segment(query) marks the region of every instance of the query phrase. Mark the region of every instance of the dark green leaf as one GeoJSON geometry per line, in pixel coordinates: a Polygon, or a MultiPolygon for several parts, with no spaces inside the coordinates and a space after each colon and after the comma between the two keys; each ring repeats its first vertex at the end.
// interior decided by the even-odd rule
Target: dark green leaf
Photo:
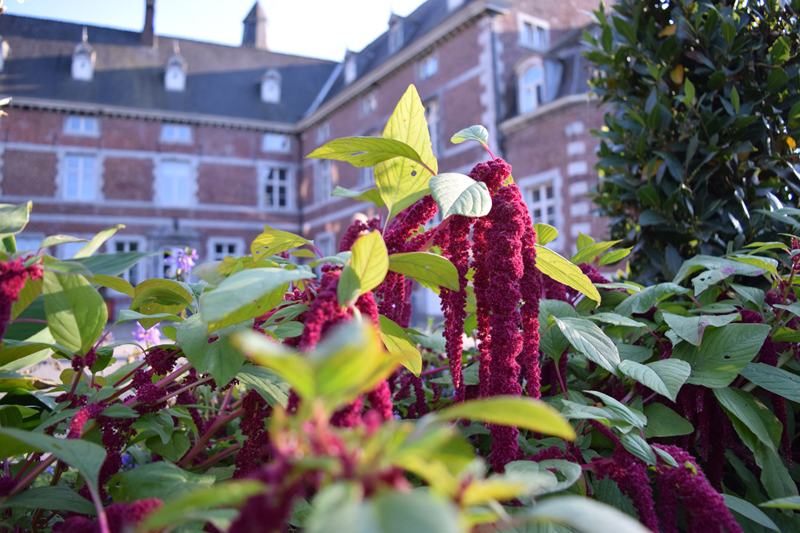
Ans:
{"type": "Polygon", "coordinates": [[[772,92],[776,91],[784,86],[788,80],[788,76],[786,72],[783,68],[778,67],[772,70],[768,76],[767,85],[767,89],[772,92]]]}
{"type": "Polygon", "coordinates": [[[800,402],[800,377],[784,370],[764,363],[750,363],[741,371],[741,375],[750,381],[767,390],[794,402],[800,402]]]}
{"type": "Polygon", "coordinates": [[[629,316],[633,314],[645,313],[648,311],[660,301],[675,294],[684,294],[690,291],[674,283],[663,283],[643,289],[639,292],[629,296],[615,308],[615,312],[620,315],[629,316]]]}
{"type": "Polygon", "coordinates": [[[759,440],[771,449],[775,449],[780,440],[782,429],[782,424],[764,405],[759,402],[749,393],[740,389],[726,388],[713,389],[714,395],[729,415],[736,418],[750,429],[759,440]]]}
{"type": "Polygon", "coordinates": [[[244,361],[244,355],[231,345],[229,339],[235,332],[252,329],[253,323],[252,319],[242,323],[215,331],[213,335],[219,337],[215,341],[208,343],[211,337],[207,333],[207,325],[200,320],[200,315],[192,315],[178,326],[177,338],[185,356],[200,373],[210,373],[219,388],[226,385],[234,378],[241,368],[244,361]]]}
{"type": "Polygon", "coordinates": [[[160,437],[152,437],[146,440],[145,443],[149,449],[170,461],[178,462],[189,449],[191,444],[187,436],[180,432],[174,432],[168,442],[164,444],[160,437]]]}
{"type": "Polygon", "coordinates": [[[102,297],[83,276],[63,275],[45,271],[43,288],[45,312],[48,327],[56,341],[62,346],[71,351],[82,355],[87,353],[101,334],[108,319],[108,312],[102,297]]]}
{"type": "Polygon", "coordinates": [[[694,430],[692,424],[668,407],[660,403],[651,403],[644,407],[644,413],[648,420],[647,426],[643,429],[645,438],[666,437],[685,435],[691,434],[694,430]]]}
{"type": "Polygon", "coordinates": [[[751,503],[745,500],[741,499],[729,494],[724,494],[723,497],[728,508],[767,528],[781,532],[777,526],[766,514],[751,503]]]}
{"type": "Polygon", "coordinates": [[[96,511],[92,502],[84,498],[66,486],[48,486],[31,488],[7,499],[0,507],[12,507],[19,506],[34,509],[42,509],[50,511],[67,511],[89,515],[95,515],[96,511]]]}
{"type": "Polygon", "coordinates": [[[163,461],[144,465],[113,476],[109,482],[109,492],[115,501],[122,501],[129,502],[149,498],[158,498],[166,502],[179,498],[187,493],[205,486],[212,486],[216,478],[212,475],[200,475],[189,472],[171,463],[163,461]]]}

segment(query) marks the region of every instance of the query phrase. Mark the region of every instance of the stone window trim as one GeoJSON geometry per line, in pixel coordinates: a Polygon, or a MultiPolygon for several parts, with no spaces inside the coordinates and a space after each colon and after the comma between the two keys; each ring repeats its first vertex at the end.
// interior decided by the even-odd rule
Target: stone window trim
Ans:
{"type": "Polygon", "coordinates": [[[71,148],[57,149],[57,172],[55,196],[61,201],[67,203],[79,202],[78,203],[98,202],[103,200],[103,172],[104,156],[100,155],[97,150],[86,150],[71,148]],[[91,158],[94,160],[93,179],[93,195],[92,199],[70,198],[66,196],[67,175],[70,159],[75,157],[84,158],[91,158]]]}
{"type": "Polygon", "coordinates": [[[166,122],[161,124],[159,140],[161,143],[170,144],[178,144],[191,145],[194,141],[194,135],[193,126],[186,124],[167,123],[166,122]]]}
{"type": "MultiPolygon", "coordinates": [[[[563,248],[568,229],[565,225],[564,214],[563,215],[564,205],[562,195],[562,186],[563,182],[560,170],[557,167],[546,171],[516,179],[515,181],[523,195],[523,198],[530,211],[534,206],[531,205],[531,192],[535,189],[543,190],[548,186],[552,186],[553,190],[553,195],[552,202],[546,202],[545,199],[540,199],[540,205],[543,206],[547,203],[551,203],[554,207],[555,223],[554,225],[559,232],[559,237],[547,245],[550,248],[557,251],[563,248]]],[[[533,219],[534,224],[540,222],[548,223],[541,220],[533,219]]]]}
{"type": "MultiPolygon", "coordinates": [[[[126,235],[113,235],[105,244],[105,253],[111,253],[137,251],[144,252],[148,251],[148,242],[147,238],[141,235],[126,235]],[[131,244],[135,244],[135,250],[131,250],[131,244]],[[124,249],[118,251],[118,244],[124,249]]],[[[141,261],[118,276],[121,277],[135,286],[135,282],[140,282],[149,278],[147,270],[148,261],[141,261]],[[135,279],[131,279],[132,271],[136,274],[135,279]]],[[[122,294],[114,292],[116,296],[122,294]]]]}
{"type": "Polygon", "coordinates": [[[78,115],[67,115],[64,120],[63,134],[69,136],[96,138],[100,137],[100,118],[96,116],[78,115]]]}
{"type": "Polygon", "coordinates": [[[171,155],[163,155],[155,159],[153,186],[153,204],[158,207],[173,208],[195,208],[198,204],[197,194],[198,190],[198,162],[197,158],[178,157],[171,155]],[[187,164],[189,168],[188,181],[188,200],[186,204],[168,203],[161,197],[160,190],[161,183],[164,178],[163,172],[165,163],[180,163],[187,164]]]}
{"type": "Polygon", "coordinates": [[[231,255],[235,257],[242,256],[245,252],[246,248],[244,239],[240,237],[209,237],[206,244],[206,259],[209,261],[222,261],[227,256],[231,255]],[[221,252],[216,248],[222,247],[221,252]]]}
{"type": "Polygon", "coordinates": [[[291,136],[287,134],[281,133],[266,132],[262,134],[261,147],[261,152],[278,153],[289,153],[291,150],[291,136]]]}
{"type": "Polygon", "coordinates": [[[546,49],[549,45],[550,35],[550,24],[545,20],[523,13],[517,13],[518,44],[526,48],[540,51],[546,49]]]}
{"type": "Polygon", "coordinates": [[[294,209],[295,205],[295,168],[285,163],[269,162],[263,162],[258,165],[257,170],[258,204],[259,208],[265,211],[287,212],[294,209]],[[281,170],[285,171],[285,206],[273,205],[268,205],[267,191],[266,189],[268,185],[279,186],[280,181],[274,173],[271,180],[270,175],[271,171],[279,171],[281,170]]]}
{"type": "Polygon", "coordinates": [[[519,114],[527,113],[536,109],[546,103],[546,81],[544,77],[545,72],[542,58],[537,55],[533,55],[519,62],[515,68],[515,72],[517,81],[517,101],[519,114]],[[540,78],[538,83],[529,83],[525,76],[534,68],[540,69],[540,78]],[[526,104],[525,96],[528,91],[532,92],[532,96],[530,104],[526,104]]]}

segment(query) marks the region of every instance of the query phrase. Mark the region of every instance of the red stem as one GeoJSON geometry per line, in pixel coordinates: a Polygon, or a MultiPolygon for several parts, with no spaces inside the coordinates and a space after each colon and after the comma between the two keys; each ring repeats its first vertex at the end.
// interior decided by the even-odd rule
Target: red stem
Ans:
{"type": "Polygon", "coordinates": [[[219,428],[223,426],[243,413],[245,409],[239,408],[226,417],[221,417],[217,419],[213,425],[209,428],[205,434],[185,456],[181,460],[178,464],[179,467],[184,468],[189,461],[206,447],[208,443],[219,428]]]}
{"type": "Polygon", "coordinates": [[[23,322],[34,323],[47,324],[46,320],[34,319],[21,318],[17,318],[10,321],[10,322],[14,323],[15,322],[23,322]]]}
{"type": "Polygon", "coordinates": [[[445,370],[449,369],[449,366],[445,366],[441,367],[428,370],[425,371],[420,374],[419,377],[422,377],[437,373],[442,371],[445,370]]]}
{"type": "Polygon", "coordinates": [[[238,443],[233,446],[215,455],[203,462],[193,468],[193,470],[200,470],[207,467],[212,465],[217,462],[231,455],[239,449],[242,446],[238,443]]]}

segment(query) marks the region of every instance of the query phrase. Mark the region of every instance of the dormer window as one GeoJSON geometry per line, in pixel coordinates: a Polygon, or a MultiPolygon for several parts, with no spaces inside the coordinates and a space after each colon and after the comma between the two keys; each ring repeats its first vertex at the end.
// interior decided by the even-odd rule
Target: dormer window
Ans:
{"type": "Polygon", "coordinates": [[[281,97],[281,76],[275,69],[269,69],[261,78],[260,83],[261,90],[260,90],[262,102],[276,104],[280,103],[281,97]]]}
{"type": "Polygon", "coordinates": [[[549,44],[549,24],[545,21],[523,14],[518,14],[519,43],[524,47],[540,50],[546,48],[549,44]]]}
{"type": "Polygon", "coordinates": [[[447,0],[447,11],[451,11],[459,7],[463,4],[463,0],[447,0]]]}
{"type": "Polygon", "coordinates": [[[93,74],[96,57],[96,53],[93,48],[88,42],[88,32],[86,26],[83,29],[82,41],[74,47],[71,68],[72,79],[80,81],[91,81],[93,78],[93,74]]]}
{"type": "Polygon", "coordinates": [[[4,38],[0,37],[0,72],[4,71],[5,62],[10,52],[10,47],[8,43],[4,38]]]}
{"type": "Polygon", "coordinates": [[[181,92],[185,91],[186,81],[187,62],[180,52],[179,44],[176,40],[173,45],[174,51],[167,61],[164,81],[166,90],[172,92],[181,92]]]}
{"type": "Polygon", "coordinates": [[[541,65],[537,64],[533,64],[523,68],[519,74],[519,113],[525,113],[530,112],[545,103],[544,71],[541,65]]]}
{"type": "Polygon", "coordinates": [[[347,86],[354,81],[357,76],[357,69],[356,58],[354,54],[348,52],[348,55],[345,60],[344,73],[344,81],[347,86]]]}
{"type": "Polygon", "coordinates": [[[388,44],[390,54],[393,54],[402,48],[404,40],[403,29],[403,19],[393,14],[390,24],[388,44]]]}

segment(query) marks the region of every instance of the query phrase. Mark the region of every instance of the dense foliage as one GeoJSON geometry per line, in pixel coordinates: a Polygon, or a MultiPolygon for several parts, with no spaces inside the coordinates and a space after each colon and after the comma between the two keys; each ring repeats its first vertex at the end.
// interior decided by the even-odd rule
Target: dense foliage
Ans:
{"type": "MultiPolygon", "coordinates": [[[[148,254],[96,254],[101,245],[118,227],[102,232],[68,261],[58,261],[42,250],[75,239],[64,236],[47,237],[38,251],[16,251],[14,236],[27,224],[30,205],[0,205],[0,322],[6,326],[0,358],[0,456],[0,519],[7,530],[62,533],[144,531],[475,532],[727,532],[799,529],[795,431],[798,385],[797,240],[759,244],[720,257],[698,256],[683,263],[672,282],[647,287],[608,280],[594,267],[622,261],[628,252],[583,236],[570,262],[546,248],[557,230],[531,221],[507,163],[492,156],[467,175],[437,172],[419,96],[410,86],[380,138],[335,139],[311,154],[375,168],[376,189],[334,192],[376,203],[384,216],[352,224],[335,256],[323,257],[306,238],[268,227],[251,245],[251,254],[197,266],[191,283],[192,254],[180,252],[179,279],[152,279],[133,287],[118,275],[148,254]],[[445,320],[438,328],[410,329],[410,292],[415,282],[440,293],[445,320]],[[137,342],[111,342],[99,286],[129,295],[131,307],[120,311],[114,325],[137,321],[137,342]],[[56,384],[25,370],[50,359],[69,363],[56,384]],[[140,356],[119,368],[111,366],[113,349],[132,343],[140,356]],[[173,342],[160,343],[154,327],[173,342]],[[429,224],[438,210],[443,222],[429,224]]],[[[486,130],[476,125],[455,135],[452,142],[486,141],[486,130]]]]}
{"type": "Polygon", "coordinates": [[[800,193],[796,140],[800,131],[800,44],[798,38],[800,2],[707,0],[699,1],[658,1],[624,0],[613,3],[613,9],[596,11],[597,29],[594,37],[587,32],[584,38],[591,50],[586,55],[594,64],[593,90],[610,106],[604,127],[596,133],[602,138],[597,168],[602,177],[595,199],[601,213],[609,218],[611,238],[633,247],[632,273],[641,280],[664,280],[674,278],[682,261],[697,254],[720,255],[755,241],[771,241],[797,223],[786,223],[785,214],[796,215],[800,193]]]}

